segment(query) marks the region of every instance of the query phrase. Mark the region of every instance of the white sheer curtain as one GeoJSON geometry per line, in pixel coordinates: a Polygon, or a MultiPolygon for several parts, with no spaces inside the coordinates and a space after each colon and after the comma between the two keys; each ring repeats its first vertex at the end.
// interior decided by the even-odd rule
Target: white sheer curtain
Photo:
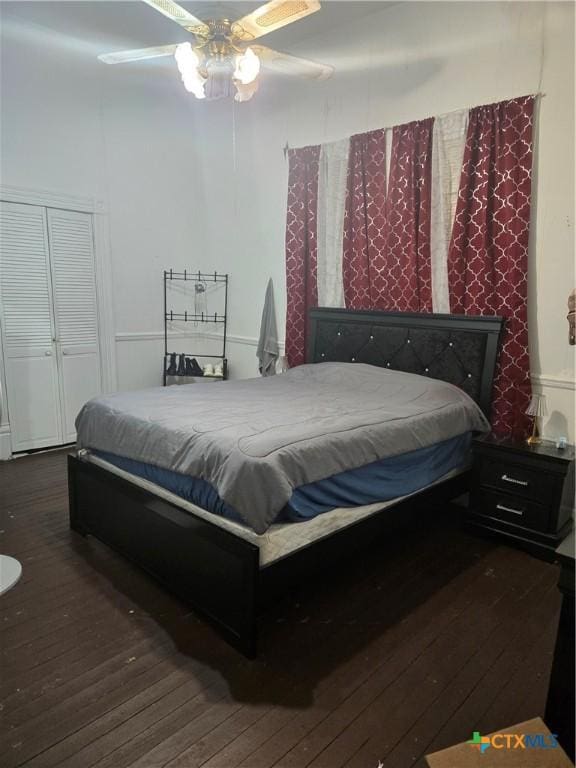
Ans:
{"type": "MultiPolygon", "coordinates": [[[[468,121],[468,109],[435,117],[433,132],[431,208],[431,267],[433,312],[450,313],[447,259],[459,187],[468,121]]],[[[322,145],[319,162],[317,219],[317,281],[319,306],[345,307],[342,273],[343,239],[349,151],[349,139],[322,145]]],[[[392,138],[392,129],[387,129],[386,137],[388,146],[392,138]]],[[[388,177],[391,154],[390,150],[387,154],[387,173],[388,177]]]]}
{"type": "Polygon", "coordinates": [[[469,111],[463,110],[435,117],[433,132],[432,164],[431,213],[431,267],[433,312],[450,313],[447,259],[459,188],[466,137],[469,111]]]}
{"type": "Polygon", "coordinates": [[[345,307],[342,270],[344,221],[350,139],[335,142],[322,145],[320,154],[319,167],[317,215],[317,272],[318,306],[345,307]]]}

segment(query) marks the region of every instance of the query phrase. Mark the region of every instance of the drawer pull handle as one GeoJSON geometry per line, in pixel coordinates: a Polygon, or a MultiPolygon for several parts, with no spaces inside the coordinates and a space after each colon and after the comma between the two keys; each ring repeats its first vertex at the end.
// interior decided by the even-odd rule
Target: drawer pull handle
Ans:
{"type": "Polygon", "coordinates": [[[519,510],[499,504],[497,504],[496,507],[498,510],[511,513],[522,516],[524,514],[524,510],[519,510]]]}
{"type": "Polygon", "coordinates": [[[503,474],[501,477],[502,480],[507,482],[526,487],[530,484],[528,483],[530,482],[517,479],[510,477],[506,474],[503,474]]]}

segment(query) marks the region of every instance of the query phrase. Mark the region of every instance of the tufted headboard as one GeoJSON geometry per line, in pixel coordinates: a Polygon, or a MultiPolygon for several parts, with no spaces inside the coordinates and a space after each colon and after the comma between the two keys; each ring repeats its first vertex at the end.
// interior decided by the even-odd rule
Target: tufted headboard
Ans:
{"type": "Polygon", "coordinates": [[[308,362],[360,362],[401,371],[430,376],[459,386],[475,400],[489,419],[492,388],[500,337],[504,322],[504,318],[493,316],[468,316],[460,315],[404,313],[326,308],[310,309],[310,325],[308,362]]]}

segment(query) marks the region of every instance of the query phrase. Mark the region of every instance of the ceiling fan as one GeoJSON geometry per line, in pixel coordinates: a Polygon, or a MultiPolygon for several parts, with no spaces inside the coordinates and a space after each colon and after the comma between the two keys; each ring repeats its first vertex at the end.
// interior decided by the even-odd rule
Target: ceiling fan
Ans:
{"type": "Polygon", "coordinates": [[[325,79],[333,73],[332,67],[276,51],[262,45],[251,45],[252,41],[321,9],[319,0],[272,0],[237,21],[222,19],[202,21],[172,0],[142,0],[147,4],[182,27],[193,36],[194,40],[174,45],[167,45],[98,55],[99,60],[108,64],[118,64],[174,55],[185,89],[199,99],[213,100],[231,96],[235,87],[235,101],[248,101],[257,90],[261,65],[278,72],[297,75],[312,79],[325,79]]]}

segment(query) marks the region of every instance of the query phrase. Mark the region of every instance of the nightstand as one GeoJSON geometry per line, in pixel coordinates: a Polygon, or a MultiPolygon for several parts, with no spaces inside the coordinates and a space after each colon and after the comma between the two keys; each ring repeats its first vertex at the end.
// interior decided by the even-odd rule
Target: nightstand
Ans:
{"type": "Polygon", "coordinates": [[[558,736],[558,740],[573,761],[575,756],[575,660],[574,655],[575,637],[575,536],[573,530],[555,552],[561,567],[558,586],[562,594],[562,605],[551,673],[545,715],[546,723],[558,736]]]}
{"type": "Polygon", "coordinates": [[[473,466],[468,521],[471,526],[499,535],[547,559],[554,560],[555,550],[571,528],[574,509],[574,446],[559,451],[552,442],[544,442],[539,445],[529,445],[523,442],[487,435],[473,439],[473,466]]]}

